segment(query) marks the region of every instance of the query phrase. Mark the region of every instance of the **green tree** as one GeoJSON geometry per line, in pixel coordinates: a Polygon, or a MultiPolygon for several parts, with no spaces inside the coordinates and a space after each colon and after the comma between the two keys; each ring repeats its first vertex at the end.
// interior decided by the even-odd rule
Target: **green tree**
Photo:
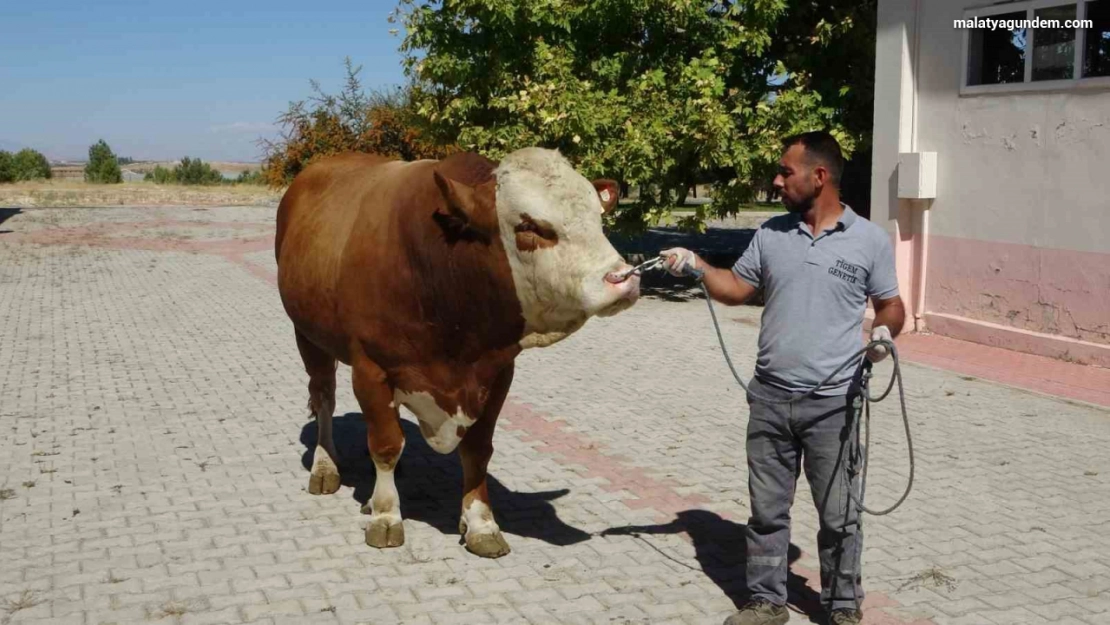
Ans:
{"type": "Polygon", "coordinates": [[[49,162],[43,154],[30,148],[24,148],[14,155],[11,167],[15,181],[24,181],[40,179],[51,179],[52,173],[49,162]]]}
{"type": "Polygon", "coordinates": [[[106,184],[122,183],[122,174],[116,157],[106,142],[102,139],[90,147],[88,160],[84,172],[84,177],[87,182],[106,184]]]}
{"type": "Polygon", "coordinates": [[[150,181],[159,184],[171,184],[176,182],[174,175],[174,171],[158,164],[152,171],[148,171],[144,176],[144,181],[150,181]]]}
{"type": "Polygon", "coordinates": [[[266,180],[262,171],[245,170],[239,174],[235,181],[236,185],[237,184],[266,185],[266,180]]]}
{"type": "Polygon", "coordinates": [[[0,183],[9,183],[15,181],[14,160],[12,154],[9,152],[0,150],[0,183]]]}
{"type": "Polygon", "coordinates": [[[840,111],[809,85],[808,66],[791,67],[789,55],[775,53],[776,30],[792,15],[787,0],[754,0],[749,2],[682,0],[596,0],[588,3],[559,0],[402,0],[396,16],[407,31],[401,44],[406,73],[413,82],[416,107],[440,143],[452,142],[495,158],[527,144],[558,148],[588,177],[609,176],[642,188],[640,201],[616,211],[619,226],[641,228],[684,200],[693,183],[713,183],[715,200],[683,225],[699,227],[710,213],[727,214],[756,195],[778,158],[783,136],[816,128],[830,130],[850,156],[859,138],[845,127],[840,111]]]}
{"type": "Polygon", "coordinates": [[[870,207],[871,155],[873,118],[877,0],[824,0],[819,3],[794,1],[776,29],[770,53],[792,71],[798,84],[820,95],[824,104],[832,108],[836,117],[849,135],[857,141],[841,182],[842,197],[855,208],[870,207]]]}
{"type": "Polygon", "coordinates": [[[306,101],[293,102],[277,121],[283,128],[282,137],[274,141],[264,140],[260,142],[264,153],[263,175],[269,185],[276,187],[287,185],[305,167],[318,158],[346,151],[373,153],[409,160],[444,157],[453,148],[440,145],[426,136],[423,121],[416,113],[410,88],[387,91],[365,91],[358,77],[362,67],[355,67],[348,57],[345,61],[346,76],[343,87],[338,94],[327,94],[316,80],[309,81],[314,94],[306,101]]]}
{"type": "Polygon", "coordinates": [[[219,185],[223,180],[222,174],[198,158],[194,159],[185,156],[173,169],[172,176],[175,182],[185,185],[219,185]]]}

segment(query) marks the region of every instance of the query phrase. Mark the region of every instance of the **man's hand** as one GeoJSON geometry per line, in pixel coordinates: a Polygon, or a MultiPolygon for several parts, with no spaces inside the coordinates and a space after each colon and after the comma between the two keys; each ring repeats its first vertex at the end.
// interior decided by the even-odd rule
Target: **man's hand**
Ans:
{"type": "Polygon", "coordinates": [[[711,298],[726,305],[739,305],[745,302],[755,293],[756,289],[738,277],[732,269],[717,268],[712,266],[688,249],[677,247],[661,251],[659,256],[665,259],[662,265],[670,275],[678,277],[690,276],[694,270],[703,272],[702,283],[711,298]]]}
{"type": "MultiPolygon", "coordinates": [[[[884,345],[877,345],[868,350],[866,355],[869,361],[873,363],[879,362],[885,359],[889,353],[888,347],[884,345]]],[[[871,334],[871,341],[884,340],[894,342],[890,330],[883,325],[873,327],[871,334]]]]}
{"type": "Polygon", "coordinates": [[[673,276],[682,277],[689,275],[690,271],[697,268],[697,256],[691,251],[684,248],[672,248],[660,252],[660,256],[666,259],[663,264],[664,269],[673,276]]]}

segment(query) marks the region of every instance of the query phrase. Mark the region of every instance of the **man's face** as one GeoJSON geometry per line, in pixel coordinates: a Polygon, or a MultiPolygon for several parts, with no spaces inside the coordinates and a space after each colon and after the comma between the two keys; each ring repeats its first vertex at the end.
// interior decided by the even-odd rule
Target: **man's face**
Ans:
{"type": "Polygon", "coordinates": [[[803,213],[811,208],[816,197],[820,190],[820,183],[812,165],[806,159],[804,146],[796,144],[785,151],[779,163],[779,171],[773,182],[774,187],[778,190],[784,204],[790,212],[803,213]]]}

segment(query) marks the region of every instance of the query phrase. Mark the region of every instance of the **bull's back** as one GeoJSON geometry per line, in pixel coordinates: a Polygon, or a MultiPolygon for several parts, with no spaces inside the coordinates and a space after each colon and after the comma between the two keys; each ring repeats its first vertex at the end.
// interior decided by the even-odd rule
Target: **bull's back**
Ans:
{"type": "Polygon", "coordinates": [[[388,220],[389,202],[372,202],[375,189],[388,175],[390,170],[404,164],[381,156],[362,154],[344,154],[321,160],[307,168],[296,177],[278,205],[275,251],[278,267],[278,285],[284,307],[298,331],[342,361],[346,361],[347,341],[338,314],[340,293],[337,287],[345,248],[362,213],[362,223],[388,220]]]}

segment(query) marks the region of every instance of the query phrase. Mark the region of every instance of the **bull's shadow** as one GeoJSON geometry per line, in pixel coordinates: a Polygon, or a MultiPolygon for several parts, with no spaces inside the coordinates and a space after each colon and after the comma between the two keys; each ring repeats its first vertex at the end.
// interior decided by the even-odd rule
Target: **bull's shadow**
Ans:
{"type": "MultiPolygon", "coordinates": [[[[417,425],[402,418],[401,423],[406,443],[397,470],[395,482],[400,496],[403,517],[429,524],[445,534],[457,534],[462,495],[463,475],[457,451],[447,454],[439,454],[427,444],[417,425]]],[[[567,494],[568,489],[538,492],[521,492],[509,490],[490,473],[487,477],[487,485],[495,518],[504,533],[539,539],[553,545],[566,546],[589,540],[590,534],[563,522],[550,502],[567,494]]],[[[368,450],[366,429],[362,413],[350,413],[333,418],[333,437],[338,455],[341,483],[354,489],[353,498],[364,506],[374,491],[375,469],[368,450]]],[[[317,441],[317,424],[313,418],[303,426],[300,439],[305,448],[301,464],[310,471],[317,441]]]]}
{"type": "MultiPolygon", "coordinates": [[[[22,212],[20,208],[0,207],[0,224],[2,224],[9,219],[22,212]]],[[[0,234],[5,234],[13,232],[7,229],[0,229],[0,234]]]]}
{"type": "MultiPolygon", "coordinates": [[[[636,536],[663,554],[643,536],[659,534],[675,534],[686,533],[690,538],[695,549],[695,556],[703,572],[739,607],[749,599],[745,584],[746,562],[745,525],[725,519],[707,510],[693,509],[679,512],[673,521],[666,524],[610,528],[602,532],[601,536],[622,535],[636,536]]],[[[811,589],[803,577],[789,571],[787,580],[788,604],[791,608],[804,614],[813,622],[824,622],[824,612],[820,603],[820,595],[811,589]]],[[[801,555],[800,549],[791,543],[788,550],[788,562],[791,566],[801,555]]]]}

